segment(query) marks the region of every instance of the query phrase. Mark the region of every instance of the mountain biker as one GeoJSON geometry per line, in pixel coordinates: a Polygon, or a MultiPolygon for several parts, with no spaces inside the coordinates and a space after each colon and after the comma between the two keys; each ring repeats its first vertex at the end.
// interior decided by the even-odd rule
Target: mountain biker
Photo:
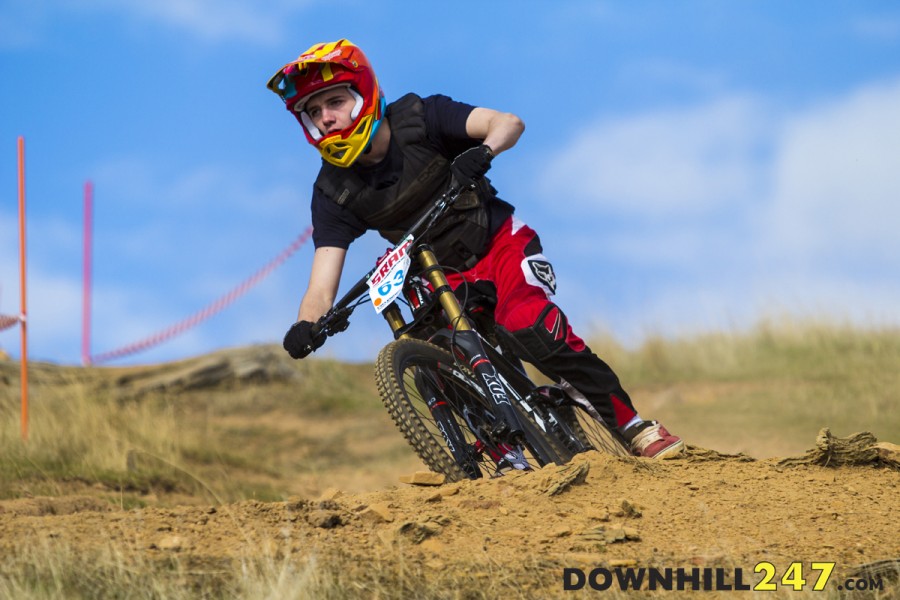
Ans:
{"type": "Polygon", "coordinates": [[[423,98],[410,93],[388,105],[371,66],[361,49],[346,39],[335,42],[316,44],[276,72],[266,87],[278,94],[300,124],[308,141],[324,158],[313,188],[311,208],[315,249],[308,288],[301,301],[297,319],[284,336],[283,346],[294,359],[303,358],[324,343],[324,337],[312,336],[311,326],[333,306],[349,244],[369,230],[375,230],[395,244],[400,237],[449,185],[452,178],[470,188],[437,226],[438,233],[428,240],[441,264],[451,268],[447,275],[454,289],[465,281],[495,294],[494,320],[511,333],[518,346],[516,353],[559,383],[563,379],[588,399],[607,423],[617,427],[638,457],[667,458],[683,452],[684,443],[655,421],[642,420],[612,369],[589,349],[573,331],[561,309],[550,300],[557,287],[551,264],[544,255],[538,235],[514,215],[514,207],[500,198],[485,175],[495,157],[515,145],[525,127],[516,115],[462,103],[440,94],[423,98]]]}

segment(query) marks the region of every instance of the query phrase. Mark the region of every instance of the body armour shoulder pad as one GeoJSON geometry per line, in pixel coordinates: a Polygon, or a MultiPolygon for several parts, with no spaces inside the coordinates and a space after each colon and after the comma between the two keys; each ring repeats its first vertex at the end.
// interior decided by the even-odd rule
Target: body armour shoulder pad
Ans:
{"type": "MultiPolygon", "coordinates": [[[[389,105],[386,114],[391,134],[391,152],[399,152],[402,156],[402,168],[397,180],[387,185],[375,187],[367,184],[352,168],[342,168],[324,162],[315,185],[326,197],[349,210],[371,229],[376,229],[390,242],[397,243],[404,232],[404,224],[410,223],[431,206],[432,202],[450,185],[450,160],[439,153],[427,140],[423,99],[414,94],[407,94],[389,105]]],[[[427,241],[432,244],[440,262],[457,268],[474,264],[474,260],[484,251],[488,240],[488,214],[486,204],[493,196],[493,190],[486,178],[477,191],[467,192],[448,215],[438,223],[427,241]]]]}
{"type": "Polygon", "coordinates": [[[387,113],[388,117],[395,116],[390,119],[392,136],[403,146],[425,140],[426,134],[424,115],[424,104],[422,98],[410,92],[388,106],[387,113]]]}

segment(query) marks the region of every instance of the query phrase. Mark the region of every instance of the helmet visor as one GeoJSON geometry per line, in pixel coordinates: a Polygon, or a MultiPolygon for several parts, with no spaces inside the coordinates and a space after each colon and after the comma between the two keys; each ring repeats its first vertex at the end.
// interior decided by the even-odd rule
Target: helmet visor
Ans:
{"type": "Polygon", "coordinates": [[[269,80],[266,86],[269,90],[277,94],[282,100],[286,102],[292,98],[297,94],[297,90],[292,78],[288,76],[289,71],[295,73],[297,69],[291,69],[291,67],[295,67],[297,63],[289,63],[277,71],[269,80]]]}

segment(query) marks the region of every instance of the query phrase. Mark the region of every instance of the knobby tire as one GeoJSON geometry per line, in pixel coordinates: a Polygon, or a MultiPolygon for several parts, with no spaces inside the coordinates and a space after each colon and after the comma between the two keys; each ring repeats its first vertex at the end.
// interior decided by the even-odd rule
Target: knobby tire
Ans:
{"type": "MultiPolygon", "coordinates": [[[[461,413],[472,409],[475,414],[486,409],[486,399],[476,391],[477,387],[470,370],[455,364],[453,357],[445,350],[428,342],[412,339],[393,341],[382,349],[376,361],[375,375],[378,390],[384,404],[395,423],[417,454],[430,469],[445,475],[449,482],[495,474],[496,467],[487,454],[467,460],[459,456],[464,453],[457,443],[455,459],[446,439],[455,435],[463,436],[467,447],[473,445],[476,439],[469,426],[473,421],[477,424],[479,419],[470,416],[468,423],[461,413]],[[452,418],[443,422],[444,430],[451,430],[450,435],[442,434],[436,419],[427,406],[418,386],[424,378],[441,388],[439,400],[451,409],[452,418]]],[[[542,434],[528,419],[522,419],[526,435],[526,454],[531,465],[536,468],[549,462],[564,463],[564,458],[542,438],[542,434]]]]}

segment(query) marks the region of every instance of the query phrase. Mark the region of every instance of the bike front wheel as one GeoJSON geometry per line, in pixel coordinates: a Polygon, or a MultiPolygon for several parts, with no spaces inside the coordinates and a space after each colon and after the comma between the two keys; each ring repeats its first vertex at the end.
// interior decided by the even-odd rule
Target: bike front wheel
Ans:
{"type": "Polygon", "coordinates": [[[525,432],[525,443],[515,448],[493,442],[490,437],[490,427],[493,417],[488,401],[468,369],[458,364],[446,350],[427,342],[414,339],[393,341],[383,348],[376,361],[376,381],[381,398],[395,423],[417,454],[429,468],[444,475],[451,481],[495,475],[505,468],[539,467],[551,462],[562,463],[562,458],[540,440],[540,434],[527,419],[521,419],[525,432]]]}

